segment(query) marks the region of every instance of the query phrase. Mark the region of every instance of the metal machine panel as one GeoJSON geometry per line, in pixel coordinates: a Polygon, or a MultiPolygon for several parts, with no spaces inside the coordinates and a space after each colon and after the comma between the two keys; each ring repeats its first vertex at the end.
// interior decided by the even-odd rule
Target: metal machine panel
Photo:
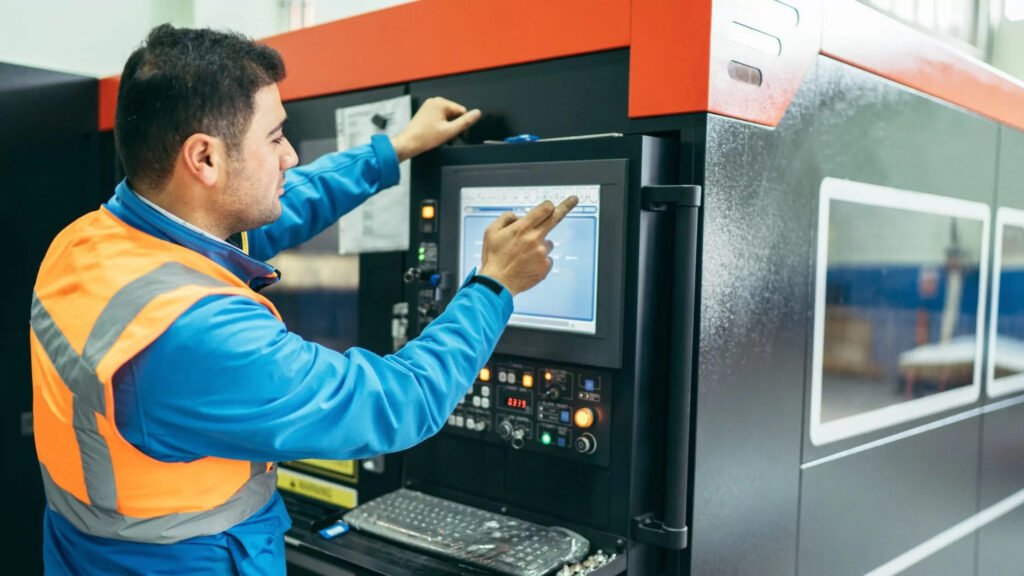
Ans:
{"type": "Polygon", "coordinates": [[[978,560],[979,574],[1016,574],[1024,564],[1024,551],[1019,544],[1021,536],[1024,532],[1024,506],[1020,506],[1020,498],[1024,491],[1024,446],[1021,423],[1024,419],[1024,396],[1018,396],[993,404],[988,408],[1006,407],[985,413],[983,417],[983,433],[979,509],[1006,513],[978,531],[978,560]]]}
{"type": "Polygon", "coordinates": [[[1000,127],[997,200],[998,205],[1018,209],[1024,209],[1024,131],[1006,127],[1000,127]]]}
{"type": "MultiPolygon", "coordinates": [[[[631,408],[628,399],[631,389],[625,377],[636,363],[631,358],[620,374],[598,368],[575,364],[565,358],[557,361],[538,356],[508,356],[499,343],[498,352],[488,364],[488,380],[479,379],[469,396],[476,396],[455,411],[456,424],[450,424],[438,438],[411,452],[406,476],[441,486],[448,485],[509,501],[514,504],[537,507],[549,499],[550,485],[534,484],[521,478],[512,483],[517,470],[530,469],[545,461],[556,469],[564,468],[564,473],[556,476],[580,478],[575,462],[584,462],[593,467],[624,471],[629,453],[623,450],[609,460],[615,444],[625,438],[612,434],[617,420],[629,427],[631,408]],[[554,409],[550,445],[542,445],[539,439],[548,424],[547,414],[523,414],[512,418],[532,432],[534,419],[538,423],[537,433],[528,433],[519,449],[508,451],[507,440],[499,435],[499,425],[510,415],[498,407],[483,408],[477,401],[501,401],[501,389],[522,387],[528,375],[536,380],[529,388],[544,396],[536,407],[554,409]],[[502,447],[492,458],[493,462],[503,461],[506,468],[499,465],[480,468],[481,475],[466,484],[445,471],[453,466],[418,465],[417,451],[429,450],[430,443],[453,445],[471,438],[502,447]],[[584,395],[591,398],[596,411],[611,417],[611,428],[596,427],[594,433],[598,439],[612,438],[611,452],[601,446],[584,456],[574,455],[576,435],[568,436],[565,447],[557,447],[557,429],[563,424],[559,418],[586,404],[576,405],[584,395]],[[557,395],[549,396],[550,384],[564,379],[565,386],[557,395]],[[468,432],[464,426],[470,417],[477,424],[484,419],[485,425],[468,432]],[[502,493],[488,493],[503,485],[502,493]],[[495,477],[485,482],[480,479],[495,477]]],[[[602,178],[602,203],[614,208],[603,218],[615,219],[623,209],[629,216],[625,227],[602,228],[601,249],[617,260],[635,245],[638,222],[639,191],[634,189],[638,183],[659,178],[660,173],[650,172],[661,156],[653,153],[640,163],[642,139],[606,138],[570,143],[540,143],[521,146],[510,145],[449,150],[442,155],[459,161],[451,165],[466,166],[467,174],[474,175],[468,182],[479,186],[478,178],[513,178],[505,181],[512,184],[558,182],[568,176],[587,179],[595,166],[610,170],[606,175],[613,186],[609,190],[626,195],[616,204],[606,197],[602,178]],[[494,165],[497,159],[534,161],[494,165]],[[530,166],[529,171],[519,174],[517,166],[530,166]],[[631,158],[631,162],[618,162],[619,158],[631,158]]],[[[597,503],[594,519],[604,528],[609,522],[623,526],[627,501],[611,497],[616,491],[629,489],[621,483],[628,475],[619,471],[616,475],[618,485],[610,485],[604,480],[595,483],[604,501],[597,503]]],[[[635,325],[637,311],[627,306],[625,320],[616,326],[625,326],[625,333],[608,337],[609,345],[628,350],[635,344],[631,322],[635,325]]],[[[455,238],[442,228],[440,238],[448,255],[439,259],[442,267],[454,265],[455,238]]],[[[627,278],[636,276],[634,257],[610,269],[603,254],[601,266],[627,278]]],[[[621,293],[605,294],[599,286],[599,298],[629,301],[636,288],[627,288],[621,293]]],[[[599,312],[617,316],[622,313],[617,305],[599,304],[599,312]]],[[[440,208],[440,218],[452,226],[452,206],[440,208]]],[[[449,453],[468,454],[473,451],[465,447],[459,450],[447,449],[449,453]]],[[[562,341],[573,342],[580,337],[567,332],[562,341]]],[[[586,497],[579,501],[581,511],[592,505],[586,497]]],[[[453,200],[441,190],[441,203],[453,200]]],[[[481,458],[494,451],[482,446],[481,458]]],[[[411,320],[410,325],[419,329],[421,322],[411,320]]],[[[603,336],[599,330],[591,341],[603,336]]],[[[554,499],[567,505],[569,501],[554,499]]]]}
{"type": "MultiPolygon", "coordinates": [[[[335,109],[399,97],[406,93],[406,85],[397,85],[388,87],[365,90],[298,101],[291,101],[284,104],[288,117],[284,128],[287,134],[298,136],[303,140],[322,139],[336,139],[335,109]]],[[[298,145],[297,140],[292,143],[298,145]]]]}
{"type": "Polygon", "coordinates": [[[815,82],[807,80],[775,130],[717,116],[708,117],[702,250],[698,384],[695,401],[691,574],[793,574],[796,569],[797,516],[804,365],[808,327],[806,322],[809,266],[807,248],[812,244],[813,216],[809,193],[820,179],[813,150],[815,82]]]}
{"type": "MultiPolygon", "coordinates": [[[[671,477],[664,469],[668,429],[678,438],[682,429],[666,421],[666,405],[677,401],[676,422],[688,422],[681,391],[689,392],[689,370],[673,370],[675,356],[690,358],[692,342],[675,334],[693,332],[692,297],[670,300],[680,319],[669,331],[668,314],[661,314],[673,292],[692,294],[700,195],[695,186],[673,186],[678,148],[671,140],[630,136],[583,139],[579,141],[454,147],[423,154],[413,166],[414,202],[438,208],[427,216],[415,210],[410,262],[415,263],[407,274],[411,337],[441,313],[441,307],[460,286],[462,262],[474,247],[463,238],[480,234],[481,221],[502,210],[526,210],[536,204],[535,193],[564,194],[569,185],[584,200],[573,233],[582,246],[575,254],[566,245],[563,274],[591,278],[596,296],[593,334],[574,324],[552,324],[560,318],[575,320],[573,314],[545,315],[543,327],[531,328],[529,316],[549,313],[546,308],[522,308],[523,325],[506,330],[504,339],[517,331],[561,334],[547,343],[557,351],[498,347],[440,434],[401,454],[401,483],[409,488],[539,523],[563,525],[587,537],[593,547],[620,555],[601,572],[651,574],[660,570],[663,546],[685,546],[686,454],[674,458],[681,476],[671,477]],[[604,337],[608,345],[596,348],[621,360],[610,362],[583,354],[604,337]],[[592,249],[598,272],[587,275],[586,256],[592,249]],[[677,487],[669,497],[662,497],[666,484],[677,487]],[[461,223],[463,234],[452,235],[450,228],[461,223]],[[678,205],[670,228],[671,204],[678,205]],[[672,228],[681,231],[673,246],[672,228]]],[[[349,554],[358,550],[329,551],[315,537],[293,530],[294,537],[326,554],[369,567],[349,554]]]]}
{"type": "Polygon", "coordinates": [[[973,537],[967,536],[920,561],[904,571],[900,572],[901,576],[961,576],[973,574],[975,563],[975,547],[973,537]]]}
{"type": "MultiPolygon", "coordinates": [[[[980,423],[977,418],[965,421],[808,468],[803,472],[800,518],[799,574],[863,575],[975,514],[978,458],[977,445],[980,423]]],[[[967,540],[973,553],[973,537],[967,540]]]]}
{"type": "Polygon", "coordinates": [[[5,283],[9,294],[15,295],[23,305],[0,318],[0,330],[24,335],[29,319],[29,304],[38,266],[54,236],[65,226],[86,212],[96,209],[100,201],[110,197],[112,190],[97,191],[97,141],[94,130],[97,105],[97,79],[0,62],[0,170],[4,179],[2,245],[11,249],[5,255],[19,273],[11,275],[5,283]]]}
{"type": "MultiPolygon", "coordinates": [[[[822,57],[818,65],[817,125],[813,146],[822,176],[849,180],[915,192],[991,204],[995,190],[995,159],[997,154],[998,128],[994,123],[844,64],[822,57]]],[[[976,404],[962,404],[957,407],[889,426],[881,425],[875,430],[837,441],[816,446],[805,435],[803,461],[808,462],[871,442],[971,408],[976,404]]],[[[817,196],[809,199],[817,207],[817,196]]],[[[894,380],[893,393],[899,393],[894,380]]]]}
{"type": "Polygon", "coordinates": [[[45,502],[32,433],[32,397],[28,331],[31,296],[37,270],[53,237],[76,218],[94,209],[113,192],[109,189],[99,190],[98,147],[95,129],[97,114],[97,79],[0,63],[0,172],[3,176],[0,240],[5,264],[13,271],[4,281],[4,302],[8,305],[0,322],[0,363],[4,385],[0,400],[4,425],[2,442],[6,473],[0,487],[5,495],[5,515],[19,522],[2,546],[9,572],[34,575],[43,571],[40,547],[45,502]]]}
{"type": "Polygon", "coordinates": [[[994,229],[991,302],[989,317],[989,332],[986,388],[985,401],[1002,403],[1024,391],[1024,301],[1021,297],[1024,292],[1024,206],[1024,132],[1001,127],[998,166],[998,182],[994,229]]]}
{"type": "Polygon", "coordinates": [[[410,95],[420,100],[441,94],[470,108],[480,107],[485,114],[464,138],[468,143],[480,143],[486,139],[499,139],[522,133],[533,134],[543,138],[584,134],[627,133],[628,51],[620,50],[559,59],[409,83],[410,95]]]}
{"type": "MultiPolygon", "coordinates": [[[[1024,549],[1020,547],[1021,536],[1024,532],[1024,506],[1009,507],[1019,502],[1024,486],[1024,437],[1021,433],[1021,422],[1024,417],[1024,398],[1019,391],[1005,396],[993,397],[994,386],[989,380],[986,411],[983,417],[983,431],[979,510],[1006,513],[978,530],[978,576],[1017,575],[1024,564],[1024,549]]],[[[1024,209],[1024,132],[1008,128],[1001,128],[997,199],[998,208],[1024,209]]],[[[1021,290],[1008,282],[1000,282],[998,298],[1012,309],[1017,309],[1016,301],[1020,300],[1021,290]]],[[[1000,304],[998,311],[1006,314],[1006,308],[1000,304]]],[[[992,317],[994,323],[999,321],[999,314],[992,317]]],[[[992,272],[999,275],[1001,266],[992,272]]],[[[1010,280],[1006,275],[1001,280],[1010,280]]]]}
{"type": "MultiPolygon", "coordinates": [[[[815,445],[805,433],[803,461],[808,467],[803,474],[800,513],[800,573],[860,574],[875,568],[974,515],[976,508],[978,444],[981,423],[976,414],[942,422],[943,418],[971,411],[978,404],[969,400],[957,406],[893,425],[883,422],[875,429],[836,441],[815,445]],[[903,432],[910,436],[891,443],[884,439],[903,432]],[[915,428],[941,420],[933,429],[915,428]]],[[[992,122],[822,56],[818,66],[818,127],[813,139],[821,175],[990,205],[994,197],[998,127],[992,122]]],[[[969,536],[924,557],[908,573],[970,573],[975,539],[969,536]]]]}
{"type": "Polygon", "coordinates": [[[1024,532],[1024,508],[1018,508],[980,529],[978,533],[977,576],[1018,576],[1021,572],[1021,568],[1024,564],[1024,550],[1021,546],[1021,536],[1024,532]]]}
{"type": "MultiPolygon", "coordinates": [[[[803,431],[799,397],[804,399],[809,381],[817,196],[823,178],[834,177],[987,203],[993,198],[997,125],[822,56],[775,131],[770,131],[715,116],[708,119],[702,259],[700,356],[695,431],[692,573],[795,573],[799,465],[973,407],[968,405],[872,433],[815,447],[803,431]],[[793,447],[803,437],[803,455],[793,447]]],[[[864,530],[904,518],[914,519],[906,530],[920,541],[973,514],[972,487],[977,483],[963,467],[964,496],[946,508],[948,524],[919,522],[919,506],[932,506],[929,500],[901,507],[878,506],[876,517],[858,524],[831,517],[835,530],[864,530]]],[[[937,449],[942,430],[920,440],[930,447],[916,464],[925,469],[941,465],[949,452],[937,449]]],[[[855,476],[837,476],[841,483],[821,485],[822,497],[867,488],[855,476]]],[[[958,454],[976,463],[977,421],[958,454]]],[[[823,520],[812,528],[801,522],[801,537],[812,537],[827,527],[823,520]]],[[[810,491],[801,505],[805,514],[819,514],[810,491]]],[[[832,466],[845,467],[841,460],[820,465],[819,475],[832,466]]],[[[854,461],[867,467],[855,473],[869,472],[873,457],[854,461]]],[[[915,467],[903,467],[898,472],[913,476],[915,467]]],[[[833,573],[801,568],[800,573],[833,573]]],[[[802,544],[800,553],[816,547],[802,544]]]]}

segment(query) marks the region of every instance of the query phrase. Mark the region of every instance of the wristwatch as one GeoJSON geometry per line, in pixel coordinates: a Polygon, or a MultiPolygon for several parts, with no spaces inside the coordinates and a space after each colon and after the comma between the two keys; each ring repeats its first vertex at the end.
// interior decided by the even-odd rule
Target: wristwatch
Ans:
{"type": "Polygon", "coordinates": [[[488,288],[496,295],[500,295],[504,287],[504,286],[497,281],[489,277],[476,274],[467,282],[467,286],[474,283],[480,284],[488,288]]]}

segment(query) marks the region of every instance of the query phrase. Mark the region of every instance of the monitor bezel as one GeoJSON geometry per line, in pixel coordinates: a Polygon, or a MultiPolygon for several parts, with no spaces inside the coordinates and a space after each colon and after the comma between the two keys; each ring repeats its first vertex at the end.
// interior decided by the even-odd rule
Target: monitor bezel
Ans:
{"type": "Polygon", "coordinates": [[[612,368],[622,367],[623,301],[625,260],[626,202],[629,160],[620,158],[595,160],[446,166],[441,170],[441,217],[447,224],[441,227],[440,269],[458,274],[461,231],[461,188],[469,187],[600,185],[600,209],[598,244],[597,312],[595,334],[588,334],[512,326],[507,327],[496,348],[499,353],[612,368]]]}

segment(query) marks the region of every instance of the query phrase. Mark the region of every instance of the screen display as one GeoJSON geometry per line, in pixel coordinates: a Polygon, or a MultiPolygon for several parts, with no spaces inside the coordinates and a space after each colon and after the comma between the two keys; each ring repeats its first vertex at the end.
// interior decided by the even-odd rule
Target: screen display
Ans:
{"type": "Polygon", "coordinates": [[[499,389],[499,403],[498,407],[503,409],[525,413],[532,413],[532,393],[525,390],[499,389]]]}
{"type": "Polygon", "coordinates": [[[551,256],[553,266],[547,278],[533,288],[514,297],[514,311],[508,325],[525,328],[588,334],[595,334],[597,319],[597,275],[600,204],[600,184],[565,186],[462,187],[460,197],[460,277],[465,278],[474,268],[480,266],[485,229],[502,213],[510,211],[520,217],[545,200],[558,204],[571,195],[579,197],[579,204],[546,236],[555,244],[551,256]]]}

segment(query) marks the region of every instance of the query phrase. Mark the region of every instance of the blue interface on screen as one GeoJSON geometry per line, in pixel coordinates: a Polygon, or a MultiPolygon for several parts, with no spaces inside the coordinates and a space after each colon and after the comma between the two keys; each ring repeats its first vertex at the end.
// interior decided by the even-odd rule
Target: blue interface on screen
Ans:
{"type": "Polygon", "coordinates": [[[589,334],[596,333],[596,314],[598,243],[600,208],[600,185],[575,185],[571,186],[466,187],[461,189],[460,271],[463,279],[476,267],[480,267],[484,233],[487,227],[502,213],[509,211],[521,217],[545,199],[557,204],[573,194],[579,198],[579,204],[546,236],[555,244],[550,256],[554,265],[548,275],[539,285],[514,297],[514,310],[509,326],[589,334]]]}

